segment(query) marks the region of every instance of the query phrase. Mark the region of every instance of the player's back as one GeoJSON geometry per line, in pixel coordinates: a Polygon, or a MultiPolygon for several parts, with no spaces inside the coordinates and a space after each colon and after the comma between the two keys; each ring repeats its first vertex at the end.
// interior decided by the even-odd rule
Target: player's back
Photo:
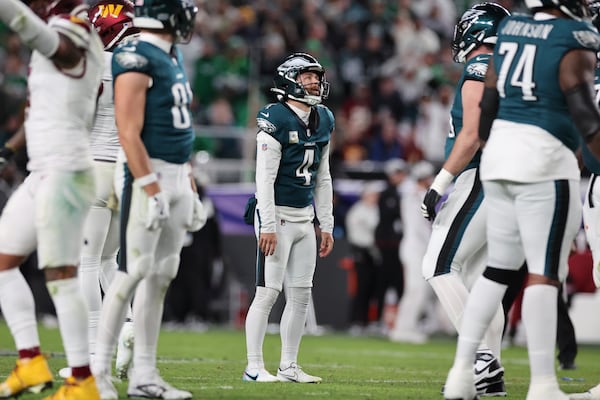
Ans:
{"type": "MultiPolygon", "coordinates": [[[[35,50],[32,55],[28,80],[29,98],[29,108],[25,124],[29,159],[29,170],[54,169],[74,171],[85,169],[90,167],[89,136],[94,119],[98,90],[101,80],[102,68],[104,64],[102,43],[95,32],[90,28],[89,40],[84,58],[79,65],[70,70],[61,70],[53,62],[35,50]]],[[[52,19],[48,24],[52,25],[52,19]]]]}
{"type": "Polygon", "coordinates": [[[146,94],[144,125],[142,129],[142,139],[150,157],[160,159],[171,163],[182,164],[188,161],[191,154],[194,135],[189,107],[192,97],[191,87],[186,76],[180,52],[175,48],[167,49],[164,42],[155,40],[149,35],[142,34],[124,41],[113,51],[112,70],[114,81],[120,75],[127,72],[136,72],[148,75],[151,80],[151,85],[146,94]]]}
{"type": "Polygon", "coordinates": [[[559,70],[562,59],[570,51],[576,49],[595,49],[598,45],[600,39],[589,23],[563,18],[546,18],[547,14],[538,13],[536,18],[524,16],[511,16],[503,21],[498,30],[498,38],[494,55],[494,67],[498,77],[497,84],[500,100],[497,118],[503,120],[534,125],[543,129],[556,137],[573,151],[579,146],[579,136],[568,110],[566,100],[559,83],[559,70]]]}

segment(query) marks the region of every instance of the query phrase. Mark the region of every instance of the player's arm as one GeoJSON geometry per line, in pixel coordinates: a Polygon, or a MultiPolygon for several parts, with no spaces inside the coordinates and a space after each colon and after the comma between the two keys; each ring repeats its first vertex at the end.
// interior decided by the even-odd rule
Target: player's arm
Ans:
{"type": "Polygon", "coordinates": [[[457,136],[452,150],[442,168],[435,178],[422,203],[421,210],[424,217],[429,220],[435,219],[436,213],[435,208],[441,197],[456,175],[460,173],[468,164],[472,159],[479,148],[478,128],[480,113],[479,105],[484,87],[484,83],[477,80],[466,80],[461,87],[463,114],[463,126],[457,136]]]}
{"type": "Polygon", "coordinates": [[[327,144],[323,150],[320,164],[317,173],[315,187],[315,203],[317,218],[320,224],[321,238],[319,248],[319,257],[325,257],[330,254],[333,249],[334,240],[332,234],[334,226],[333,211],[333,194],[332,181],[329,162],[330,144],[327,144]]]}
{"type": "Polygon", "coordinates": [[[21,125],[17,132],[11,136],[0,150],[0,170],[2,170],[14,156],[16,152],[24,147],[26,143],[26,139],[24,125],[21,125]]]}
{"type": "Polygon", "coordinates": [[[497,75],[494,66],[493,59],[491,59],[486,74],[485,81],[485,85],[480,104],[479,103],[480,111],[480,115],[478,132],[479,132],[480,147],[483,147],[488,139],[491,130],[492,124],[496,117],[499,105],[499,95],[496,84],[497,80],[497,75]]]}
{"type": "Polygon", "coordinates": [[[266,256],[273,255],[277,243],[274,189],[275,182],[277,175],[281,158],[281,144],[274,138],[264,131],[260,131],[257,135],[256,179],[256,194],[259,213],[261,221],[258,247],[266,256]]]}
{"type": "Polygon", "coordinates": [[[565,95],[569,111],[577,128],[592,152],[598,158],[600,158],[600,118],[600,111],[595,101],[595,94],[593,86],[595,69],[597,60],[594,52],[587,50],[572,50],[562,58],[559,68],[559,82],[561,89],[565,95]]]}
{"type": "Polygon", "coordinates": [[[52,27],[47,24],[34,13],[29,7],[17,0],[1,0],[0,5],[0,20],[6,23],[9,28],[19,35],[23,42],[31,48],[36,50],[53,61],[61,68],[73,68],[82,60],[84,53],[82,49],[86,47],[91,33],[89,25],[83,21],[79,23],[63,18],[56,18],[52,27]]]}
{"type": "MultiPolygon", "coordinates": [[[[138,180],[150,177],[154,174],[149,157],[141,136],[145,115],[146,91],[150,84],[150,77],[146,74],[135,72],[127,72],[117,76],[114,85],[114,96],[115,118],[119,133],[119,140],[127,158],[127,165],[134,178],[138,180]]],[[[154,179],[148,178],[149,182],[142,186],[149,197],[161,191],[159,184],[154,175],[154,179]]]]}

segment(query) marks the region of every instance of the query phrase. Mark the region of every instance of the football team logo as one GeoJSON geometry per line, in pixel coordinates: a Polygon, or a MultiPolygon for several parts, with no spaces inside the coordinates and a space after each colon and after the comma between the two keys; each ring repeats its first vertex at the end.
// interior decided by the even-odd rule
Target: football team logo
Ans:
{"type": "Polygon", "coordinates": [[[99,13],[102,18],[112,17],[113,18],[117,18],[120,16],[121,12],[123,9],[123,5],[121,4],[108,4],[104,5],[99,5],[99,13]]]}

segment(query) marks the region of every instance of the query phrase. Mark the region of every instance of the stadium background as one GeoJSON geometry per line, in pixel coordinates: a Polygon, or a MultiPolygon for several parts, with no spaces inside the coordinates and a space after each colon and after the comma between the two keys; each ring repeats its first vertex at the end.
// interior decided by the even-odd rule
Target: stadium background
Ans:
{"type": "MultiPolygon", "coordinates": [[[[331,87],[330,98],[325,102],[336,115],[336,130],[333,137],[332,170],[336,195],[336,247],[332,256],[320,261],[315,280],[314,296],[318,323],[341,329],[347,328],[349,305],[352,284],[348,246],[344,239],[344,213],[355,200],[365,180],[384,180],[383,165],[387,159],[401,158],[411,163],[424,159],[441,166],[454,85],[463,68],[452,61],[450,43],[456,18],[474,1],[453,0],[197,0],[199,9],[194,38],[183,49],[187,69],[195,95],[193,106],[196,135],[194,165],[195,175],[215,209],[215,216],[207,228],[192,237],[183,257],[180,277],[175,283],[179,297],[171,293],[167,301],[166,320],[194,328],[205,322],[225,323],[240,327],[253,290],[255,245],[252,228],[243,224],[241,217],[246,199],[254,191],[255,114],[260,106],[273,100],[269,93],[274,72],[284,57],[294,51],[307,51],[324,64],[331,87]]],[[[30,52],[7,28],[0,25],[0,145],[19,127],[26,97],[27,65],[30,52]]],[[[0,173],[0,207],[24,176],[26,154],[22,154],[15,166],[10,166],[0,173]]],[[[38,310],[42,316],[51,315],[53,311],[33,258],[24,268],[38,298],[38,310]]],[[[524,11],[522,1],[500,0],[501,4],[513,12],[524,11]]]]}

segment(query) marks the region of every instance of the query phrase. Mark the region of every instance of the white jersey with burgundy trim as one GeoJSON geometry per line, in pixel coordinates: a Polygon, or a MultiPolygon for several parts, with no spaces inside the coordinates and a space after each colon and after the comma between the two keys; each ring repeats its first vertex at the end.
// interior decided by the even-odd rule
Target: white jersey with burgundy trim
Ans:
{"type": "Polygon", "coordinates": [[[111,68],[112,52],[104,51],[104,61],[105,61],[100,94],[98,98],[98,102],[96,116],[90,139],[90,144],[92,155],[94,160],[116,162],[120,146],[117,129],[115,121],[113,94],[113,82],[111,68]]]}
{"type": "MultiPolygon", "coordinates": [[[[89,136],[94,120],[97,99],[104,63],[102,42],[94,30],[90,28],[85,55],[80,64],[69,70],[61,70],[50,60],[37,51],[33,52],[30,63],[30,71],[28,79],[29,107],[25,122],[25,127],[29,159],[28,170],[48,170],[75,171],[91,168],[91,157],[89,145],[89,136]]],[[[52,19],[48,24],[52,26],[52,19]]]]}

